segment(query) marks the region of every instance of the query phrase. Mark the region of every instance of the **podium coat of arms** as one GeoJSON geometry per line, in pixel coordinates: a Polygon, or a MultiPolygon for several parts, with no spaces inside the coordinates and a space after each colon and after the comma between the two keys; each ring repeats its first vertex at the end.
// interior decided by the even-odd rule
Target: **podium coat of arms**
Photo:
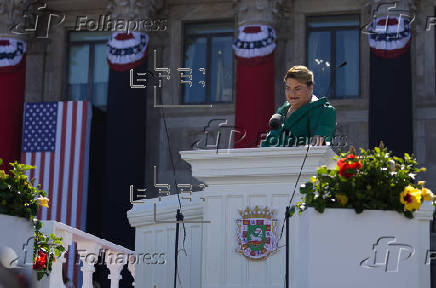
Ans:
{"type": "Polygon", "coordinates": [[[277,219],[274,218],[274,211],[270,210],[266,207],[262,209],[257,206],[252,210],[248,207],[244,210],[238,210],[242,218],[235,221],[237,222],[238,248],[235,250],[248,258],[258,260],[267,258],[269,255],[277,250],[277,219]]]}

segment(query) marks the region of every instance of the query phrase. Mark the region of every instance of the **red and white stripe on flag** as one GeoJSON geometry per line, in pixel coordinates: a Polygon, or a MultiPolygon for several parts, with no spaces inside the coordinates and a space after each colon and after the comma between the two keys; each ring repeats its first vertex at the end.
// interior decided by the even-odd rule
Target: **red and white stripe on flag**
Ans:
{"type": "MultiPolygon", "coordinates": [[[[21,162],[37,167],[28,171],[28,176],[35,179],[34,185],[40,184],[42,189],[46,192],[49,199],[49,208],[41,208],[38,214],[38,220],[55,220],[85,231],[88,169],[89,138],[92,113],[91,104],[85,101],[63,101],[57,102],[25,103],[23,117],[23,132],[21,162]]],[[[67,257],[68,278],[73,280],[73,274],[76,269],[74,262],[75,251],[70,247],[67,257]]]]}

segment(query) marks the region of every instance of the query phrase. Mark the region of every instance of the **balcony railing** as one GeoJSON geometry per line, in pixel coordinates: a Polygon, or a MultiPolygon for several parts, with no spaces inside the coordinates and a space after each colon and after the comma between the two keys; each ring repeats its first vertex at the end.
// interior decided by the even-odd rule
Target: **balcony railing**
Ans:
{"type": "MultiPolygon", "coordinates": [[[[122,279],[121,275],[124,265],[128,265],[128,269],[134,279],[135,269],[134,267],[135,261],[128,261],[134,256],[134,252],[122,246],[118,245],[62,223],[54,221],[42,221],[43,225],[41,231],[45,234],[53,233],[58,237],[63,237],[62,241],[66,251],[74,241],[77,245],[77,249],[82,265],[81,269],[83,282],[82,288],[93,288],[92,277],[95,270],[94,266],[98,261],[93,257],[87,257],[87,255],[99,255],[100,251],[105,250],[104,262],[110,273],[108,277],[111,283],[110,288],[119,288],[119,280],[122,279]]],[[[66,261],[63,253],[59,258],[58,256],[52,266],[52,270],[49,277],[45,277],[37,283],[36,287],[47,288],[65,288],[62,275],[62,266],[66,261]]]]}

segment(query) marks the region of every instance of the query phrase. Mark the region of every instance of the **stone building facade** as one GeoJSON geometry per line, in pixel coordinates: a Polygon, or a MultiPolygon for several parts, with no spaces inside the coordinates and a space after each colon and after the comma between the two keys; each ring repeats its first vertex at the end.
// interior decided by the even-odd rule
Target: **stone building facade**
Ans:
{"type": "MultiPolygon", "coordinates": [[[[68,83],[70,36],[77,27],[77,17],[86,15],[90,18],[98,19],[100,15],[111,14],[118,17],[136,15],[167,20],[167,30],[149,33],[148,68],[153,69],[153,49],[158,51],[157,61],[161,67],[169,67],[173,71],[182,66],[184,57],[184,26],[190,23],[202,23],[207,24],[224,21],[232,24],[236,38],[238,24],[263,23],[273,26],[277,34],[275,54],[275,95],[265,95],[275,99],[275,109],[284,102],[282,76],[290,66],[307,63],[308,17],[328,15],[358,15],[361,28],[370,20],[371,5],[378,4],[362,0],[238,0],[233,1],[201,0],[114,0],[109,2],[105,0],[85,1],[48,0],[47,7],[56,13],[66,15],[65,21],[60,25],[51,27],[48,39],[27,37],[27,67],[25,100],[32,102],[69,100],[67,90],[68,83]]],[[[192,144],[204,134],[204,129],[210,119],[225,119],[230,124],[234,123],[235,108],[234,100],[237,96],[234,90],[232,103],[214,104],[212,108],[201,107],[155,108],[151,89],[147,87],[147,122],[146,169],[144,176],[148,187],[153,185],[153,165],[158,167],[158,183],[169,183],[173,182],[173,172],[169,154],[171,149],[178,183],[197,183],[191,178],[189,166],[180,159],[178,152],[192,149],[192,144]],[[167,137],[164,120],[168,129],[167,137]]],[[[432,149],[436,142],[436,56],[435,28],[428,25],[428,18],[435,16],[436,0],[415,0],[406,2],[414,9],[415,16],[413,24],[411,50],[413,117],[413,149],[419,163],[428,168],[425,178],[428,187],[436,192],[436,149],[432,149]]],[[[369,67],[370,52],[367,34],[359,33],[359,96],[354,98],[330,99],[331,104],[337,109],[337,135],[347,135],[349,144],[358,147],[368,147],[369,67]]],[[[182,104],[182,90],[178,81],[169,81],[159,93],[164,104],[182,104]]],[[[14,21],[9,18],[23,9],[14,6],[16,1],[0,1],[1,29],[4,35],[9,33],[5,27],[14,21]]],[[[394,113],[386,106],[386,113],[394,113]]]]}
{"type": "MultiPolygon", "coordinates": [[[[327,1],[186,1],[179,0],[169,1],[161,1],[132,1],[142,3],[145,14],[168,21],[167,30],[150,33],[148,64],[152,70],[152,51],[156,48],[161,65],[175,69],[183,64],[183,25],[187,23],[210,23],[216,21],[228,21],[233,24],[236,32],[238,25],[260,20],[268,22],[276,28],[277,38],[275,53],[276,81],[274,98],[277,107],[284,102],[282,76],[291,65],[307,64],[306,17],[316,15],[332,15],[359,14],[361,27],[369,20],[370,12],[367,1],[351,1],[347,0],[327,1]]],[[[96,19],[101,15],[111,14],[107,1],[48,1],[48,7],[54,11],[62,11],[67,16],[63,25],[51,27],[48,39],[29,38],[27,53],[26,102],[69,100],[66,91],[68,68],[68,34],[74,31],[78,15],[96,19]]],[[[414,151],[420,163],[428,168],[426,179],[430,187],[436,190],[436,153],[432,147],[436,137],[435,54],[434,30],[426,31],[427,19],[433,16],[436,2],[427,0],[415,1],[416,9],[412,35],[412,57],[414,129],[414,151]]],[[[349,144],[359,147],[368,147],[369,53],[367,34],[361,33],[359,46],[360,50],[359,68],[360,76],[360,90],[358,98],[348,99],[330,99],[330,103],[337,108],[337,135],[347,135],[349,144]]],[[[210,108],[185,107],[164,109],[174,156],[178,160],[177,151],[191,149],[191,144],[202,135],[203,128],[211,118],[225,118],[232,124],[234,117],[234,103],[215,104],[210,108]]],[[[159,163],[159,174],[165,179],[169,166],[166,139],[159,109],[153,107],[153,100],[150,96],[147,124],[147,163],[147,179],[152,176],[153,163],[159,163]]],[[[171,81],[162,90],[162,101],[166,104],[181,104],[181,91],[179,81],[171,81]]],[[[184,171],[188,168],[176,159],[180,177],[190,177],[184,171]]],[[[2,19],[9,12],[5,8],[2,19]]],[[[237,96],[233,92],[233,100],[237,96]]]]}

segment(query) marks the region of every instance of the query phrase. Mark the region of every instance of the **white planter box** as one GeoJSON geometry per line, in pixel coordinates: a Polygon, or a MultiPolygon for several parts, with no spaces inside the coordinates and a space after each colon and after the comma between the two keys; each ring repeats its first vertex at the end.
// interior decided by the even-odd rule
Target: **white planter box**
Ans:
{"type": "MultiPolygon", "coordinates": [[[[22,266],[28,278],[31,279],[33,258],[34,229],[31,221],[22,217],[19,217],[0,214],[0,248],[3,252],[5,247],[8,247],[14,250],[18,258],[17,266],[22,266]]],[[[0,261],[4,260],[9,262],[13,260],[13,255],[6,253],[0,261]],[[12,257],[12,259],[6,259],[12,257]]]]}
{"type": "Polygon", "coordinates": [[[311,207],[300,215],[296,214],[291,221],[297,231],[294,256],[291,269],[294,287],[317,288],[321,287],[350,288],[369,287],[373,288],[398,287],[409,287],[430,288],[430,265],[426,265],[426,254],[430,247],[430,237],[429,222],[432,218],[433,206],[427,202],[415,214],[415,219],[409,219],[395,211],[366,210],[357,215],[353,209],[326,209],[322,215],[311,207]],[[363,261],[369,257],[368,262],[363,261]]]}
{"type": "MultiPolygon", "coordinates": [[[[184,219],[210,221],[206,224],[191,223],[187,224],[186,256],[180,256],[180,276],[183,287],[204,288],[284,288],[286,255],[285,250],[285,232],[279,243],[280,249],[265,260],[259,261],[248,260],[237,252],[236,221],[240,217],[239,210],[256,205],[276,210],[280,225],[293,188],[298,178],[302,185],[315,174],[320,164],[334,169],[337,162],[331,159],[335,154],[330,147],[310,147],[300,179],[299,172],[307,151],[305,147],[267,147],[221,150],[180,151],[182,158],[192,166],[192,175],[207,184],[205,191],[193,193],[193,201],[182,200],[184,219]]],[[[426,202],[415,214],[415,219],[411,220],[394,211],[365,211],[359,215],[350,209],[327,209],[323,215],[311,209],[291,218],[290,235],[290,283],[292,288],[430,288],[430,266],[425,264],[426,253],[430,246],[430,223],[434,208],[426,202]],[[378,247],[377,265],[373,268],[360,267],[360,262],[372,255],[374,243],[382,236],[394,236],[397,241],[385,247],[390,253],[389,259],[394,260],[395,252],[401,256],[397,272],[386,272],[386,266],[397,267],[383,258],[383,247],[378,247]],[[414,253],[406,260],[407,252],[408,247],[414,248],[414,253]],[[406,244],[410,246],[400,246],[392,244],[406,244]]],[[[166,266],[136,265],[136,287],[152,288],[156,285],[169,288],[173,283],[174,255],[174,223],[155,223],[153,216],[154,200],[156,204],[156,220],[174,220],[178,202],[174,194],[160,202],[156,199],[145,199],[143,204],[135,204],[128,214],[130,224],[136,228],[136,254],[144,251],[163,252],[168,256],[166,266]]],[[[298,201],[301,196],[297,191],[293,201],[298,201]]]]}

